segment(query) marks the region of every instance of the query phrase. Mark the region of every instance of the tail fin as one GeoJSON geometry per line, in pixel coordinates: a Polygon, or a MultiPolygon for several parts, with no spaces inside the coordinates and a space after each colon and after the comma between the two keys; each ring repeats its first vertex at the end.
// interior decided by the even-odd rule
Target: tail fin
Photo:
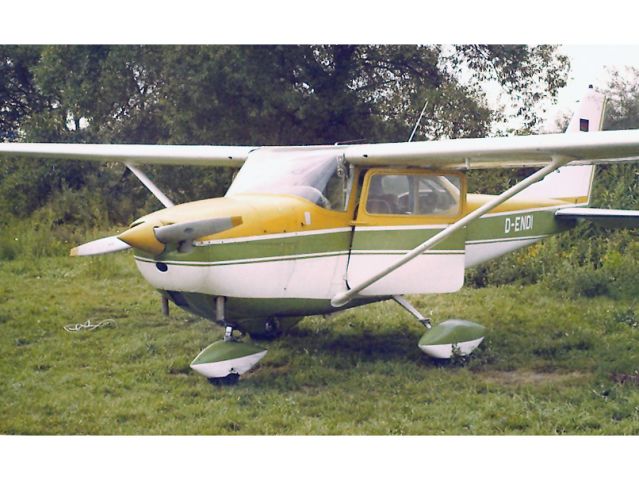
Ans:
{"type": "Polygon", "coordinates": [[[606,99],[604,95],[597,92],[590,86],[586,95],[579,104],[578,109],[573,116],[566,130],[566,133],[579,132],[599,131],[602,130],[605,107],[606,99]]]}
{"type": "MultiPolygon", "coordinates": [[[[526,198],[549,198],[565,200],[578,205],[588,205],[590,201],[591,189],[595,166],[574,166],[564,167],[552,173],[539,182],[530,186],[519,195],[526,198]]],[[[590,86],[587,93],[580,103],[567,128],[566,133],[597,131],[602,130],[606,99],[604,95],[597,92],[590,86]]]]}

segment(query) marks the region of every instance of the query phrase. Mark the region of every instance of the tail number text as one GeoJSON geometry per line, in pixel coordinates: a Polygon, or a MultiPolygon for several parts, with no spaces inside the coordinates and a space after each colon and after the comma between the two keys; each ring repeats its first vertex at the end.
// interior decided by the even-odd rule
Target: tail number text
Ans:
{"type": "Polygon", "coordinates": [[[528,231],[533,229],[533,215],[522,215],[524,216],[509,217],[505,219],[505,225],[504,230],[506,234],[510,233],[511,231],[518,232],[524,231],[528,231]]]}

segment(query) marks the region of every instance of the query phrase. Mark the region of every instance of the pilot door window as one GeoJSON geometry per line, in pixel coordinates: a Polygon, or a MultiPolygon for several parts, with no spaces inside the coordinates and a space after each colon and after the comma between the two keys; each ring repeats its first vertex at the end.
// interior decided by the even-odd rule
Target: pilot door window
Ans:
{"type": "Polygon", "coordinates": [[[415,174],[374,174],[370,179],[366,209],[368,214],[400,215],[437,216],[453,216],[459,213],[461,205],[460,201],[461,181],[460,177],[455,175],[415,174]]]}

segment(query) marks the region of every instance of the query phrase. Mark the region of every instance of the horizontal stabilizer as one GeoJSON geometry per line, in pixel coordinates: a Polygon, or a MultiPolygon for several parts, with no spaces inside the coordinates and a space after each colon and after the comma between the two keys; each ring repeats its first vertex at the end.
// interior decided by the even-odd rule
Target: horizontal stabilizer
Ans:
{"type": "Polygon", "coordinates": [[[105,254],[125,250],[131,248],[128,244],[118,239],[117,236],[113,236],[92,241],[74,248],[70,252],[70,256],[88,256],[105,254]]]}
{"type": "Polygon", "coordinates": [[[587,208],[566,208],[558,210],[555,214],[556,217],[564,219],[575,220],[583,219],[591,221],[599,225],[610,228],[632,228],[639,227],[639,210],[621,210],[609,209],[587,208]]]}

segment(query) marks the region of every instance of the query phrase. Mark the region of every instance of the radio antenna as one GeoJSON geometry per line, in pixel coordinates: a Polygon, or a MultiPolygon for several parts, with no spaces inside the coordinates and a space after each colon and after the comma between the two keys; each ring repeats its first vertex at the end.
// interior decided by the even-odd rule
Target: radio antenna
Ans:
{"type": "Polygon", "coordinates": [[[414,127],[410,136],[407,142],[411,142],[418,128],[428,105],[428,99],[425,100],[424,106],[414,127]]]}

